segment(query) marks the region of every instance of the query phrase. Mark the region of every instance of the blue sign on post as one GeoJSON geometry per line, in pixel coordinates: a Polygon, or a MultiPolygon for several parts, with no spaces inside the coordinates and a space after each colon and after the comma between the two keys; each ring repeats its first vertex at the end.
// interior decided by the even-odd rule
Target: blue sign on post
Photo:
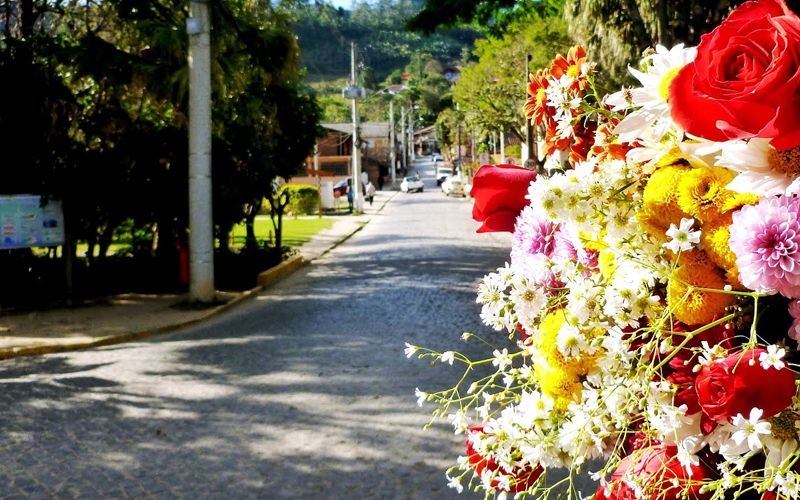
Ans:
{"type": "Polygon", "coordinates": [[[38,195],[10,195],[0,197],[0,249],[59,246],[65,242],[63,209],[59,200],[49,200],[45,205],[41,205],[42,197],[38,195]]]}

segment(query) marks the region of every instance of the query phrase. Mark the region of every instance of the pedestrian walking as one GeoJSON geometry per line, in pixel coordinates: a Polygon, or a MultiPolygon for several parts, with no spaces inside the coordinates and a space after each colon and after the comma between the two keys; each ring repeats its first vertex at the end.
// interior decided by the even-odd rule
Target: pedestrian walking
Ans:
{"type": "Polygon", "coordinates": [[[348,185],[347,198],[349,209],[349,213],[353,214],[354,202],[354,188],[350,185],[348,185]]]}
{"type": "Polygon", "coordinates": [[[384,179],[382,175],[381,174],[378,178],[377,183],[378,181],[378,190],[380,190],[382,191],[384,183],[384,179]]]}
{"type": "Polygon", "coordinates": [[[373,203],[374,197],[376,190],[373,184],[372,184],[370,180],[367,184],[366,191],[366,198],[370,205],[370,207],[373,203]]]}

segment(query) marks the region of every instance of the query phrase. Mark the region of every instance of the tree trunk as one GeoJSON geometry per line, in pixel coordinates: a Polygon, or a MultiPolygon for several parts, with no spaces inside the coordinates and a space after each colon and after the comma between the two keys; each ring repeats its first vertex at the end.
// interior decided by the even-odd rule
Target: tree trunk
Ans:
{"type": "Polygon", "coordinates": [[[217,238],[219,242],[219,249],[218,249],[221,254],[227,254],[231,252],[230,245],[230,234],[232,227],[228,225],[219,224],[217,232],[217,238]]]}
{"type": "Polygon", "coordinates": [[[670,26],[668,15],[668,9],[667,0],[658,0],[656,5],[658,20],[658,36],[659,44],[665,47],[671,47],[674,42],[672,33],[669,32],[670,26]]]}
{"type": "Polygon", "coordinates": [[[98,238],[99,242],[98,261],[102,262],[106,260],[110,246],[113,240],[113,235],[116,225],[109,222],[100,234],[98,238]]]}
{"type": "Polygon", "coordinates": [[[261,209],[261,201],[257,201],[254,203],[248,204],[245,208],[245,222],[246,232],[245,249],[254,251],[258,249],[258,243],[256,238],[254,226],[255,218],[261,209]]]}
{"type": "Polygon", "coordinates": [[[269,198],[271,206],[271,219],[275,233],[275,243],[274,250],[276,254],[276,258],[278,262],[282,261],[282,220],[285,207],[289,204],[290,196],[288,190],[284,190],[276,197],[270,196],[269,198]]]}

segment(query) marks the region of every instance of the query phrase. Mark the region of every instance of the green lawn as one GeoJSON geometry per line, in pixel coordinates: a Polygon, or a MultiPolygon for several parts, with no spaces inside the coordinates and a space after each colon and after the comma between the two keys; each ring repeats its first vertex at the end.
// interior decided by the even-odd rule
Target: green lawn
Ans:
{"type": "MultiPolygon", "coordinates": [[[[328,217],[314,217],[295,219],[292,217],[284,217],[283,222],[283,246],[298,247],[308,241],[316,234],[322,230],[330,228],[336,219],[328,217]]],[[[272,223],[269,216],[257,216],[255,222],[255,233],[258,240],[274,241],[274,231],[272,223]]],[[[243,245],[245,240],[246,232],[245,225],[241,224],[234,227],[231,240],[231,246],[235,248],[243,245]]]]}
{"type": "MultiPolygon", "coordinates": [[[[297,219],[290,217],[285,217],[283,221],[283,246],[298,247],[308,241],[320,231],[331,227],[336,219],[329,217],[312,217],[297,219]]],[[[267,241],[274,242],[274,230],[269,216],[257,216],[255,223],[256,236],[259,241],[267,241]]],[[[238,248],[244,245],[246,231],[244,223],[234,227],[231,239],[231,248],[238,248]]],[[[111,243],[109,250],[109,255],[129,249],[131,245],[124,243],[111,243]]],[[[79,257],[84,257],[89,246],[84,243],[79,243],[76,252],[79,257]]],[[[95,251],[96,255],[99,249],[96,245],[95,251]]]]}

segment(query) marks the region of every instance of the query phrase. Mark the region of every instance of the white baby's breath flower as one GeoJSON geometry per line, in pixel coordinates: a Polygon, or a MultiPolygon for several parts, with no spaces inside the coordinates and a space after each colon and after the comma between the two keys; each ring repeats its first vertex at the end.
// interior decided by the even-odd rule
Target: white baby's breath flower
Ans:
{"type": "Polygon", "coordinates": [[[787,472],[776,474],[774,478],[775,483],[778,485],[777,491],[781,497],[792,499],[800,498],[800,477],[797,473],[790,471],[787,472]]]}
{"type": "Polygon", "coordinates": [[[759,357],[760,366],[765,370],[771,367],[779,370],[785,367],[785,363],[781,360],[785,355],[785,349],[779,347],[773,344],[767,347],[767,352],[762,352],[759,357]]]}
{"type": "Polygon", "coordinates": [[[685,469],[690,478],[693,472],[692,466],[693,467],[699,466],[699,458],[696,454],[690,453],[680,445],[677,448],[677,457],[680,463],[685,469]]]}
{"type": "Polygon", "coordinates": [[[447,351],[443,353],[442,352],[441,358],[440,358],[443,363],[445,362],[450,364],[452,366],[455,358],[455,353],[452,351],[447,351]]]}
{"type": "Polygon", "coordinates": [[[507,348],[503,348],[503,351],[495,350],[494,349],[493,354],[494,358],[492,362],[493,365],[498,367],[498,369],[502,371],[506,367],[511,365],[512,361],[507,348]]]}
{"type": "Polygon", "coordinates": [[[460,481],[460,477],[451,477],[447,474],[446,476],[448,480],[448,487],[456,490],[456,492],[460,494],[463,490],[463,486],[460,481]]]}
{"type": "Polygon", "coordinates": [[[417,400],[417,404],[421,407],[427,398],[428,398],[428,394],[416,388],[415,391],[415,395],[418,399],[417,400]]]}
{"type": "Polygon", "coordinates": [[[764,421],[759,421],[764,411],[758,408],[753,408],[748,419],[740,414],[733,418],[732,424],[738,429],[732,434],[731,438],[737,445],[747,441],[748,448],[752,451],[757,451],[763,448],[759,435],[769,435],[771,430],[771,423],[764,421]]]}

